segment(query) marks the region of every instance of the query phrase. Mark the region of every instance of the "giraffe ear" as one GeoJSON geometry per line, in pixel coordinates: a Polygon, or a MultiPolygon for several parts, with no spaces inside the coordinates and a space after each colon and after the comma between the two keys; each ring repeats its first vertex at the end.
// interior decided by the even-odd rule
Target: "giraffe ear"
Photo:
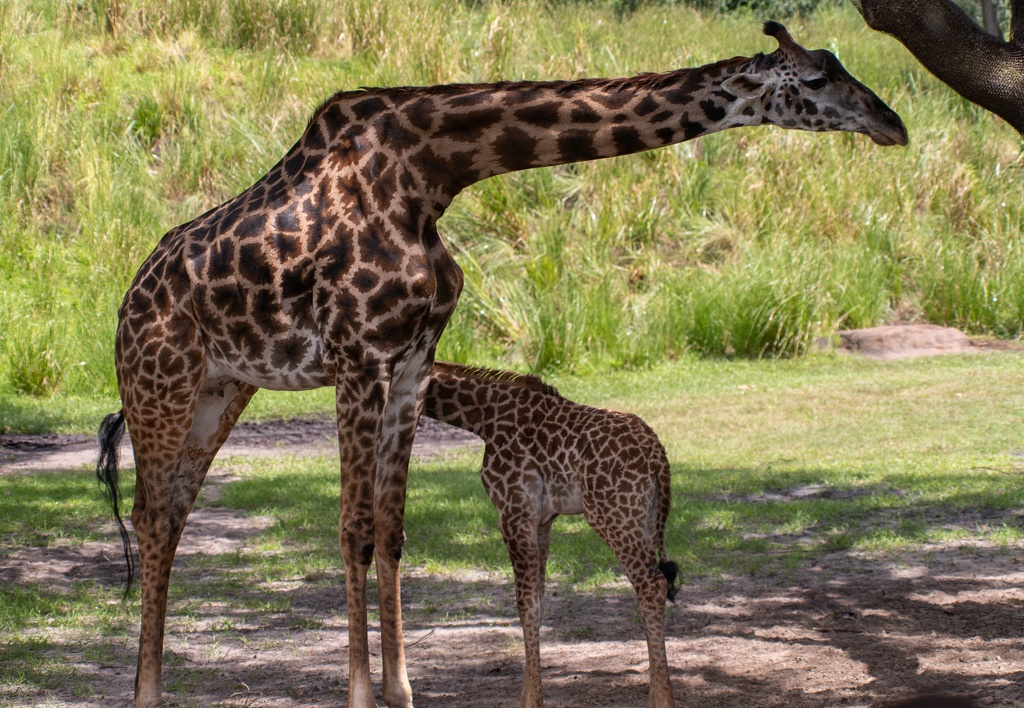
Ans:
{"type": "Polygon", "coordinates": [[[763,77],[749,73],[741,73],[730,77],[723,81],[720,86],[724,90],[733,95],[743,99],[756,99],[766,94],[774,87],[772,83],[768,81],[763,77]]]}

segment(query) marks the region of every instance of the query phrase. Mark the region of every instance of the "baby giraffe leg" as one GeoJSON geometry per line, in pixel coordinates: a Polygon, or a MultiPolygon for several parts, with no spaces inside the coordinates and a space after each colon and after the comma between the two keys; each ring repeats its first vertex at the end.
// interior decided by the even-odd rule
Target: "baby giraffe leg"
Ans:
{"type": "Polygon", "coordinates": [[[606,518],[598,520],[588,515],[588,519],[609,546],[622,566],[636,593],[647,640],[649,659],[649,705],[653,708],[674,708],[674,699],[670,681],[665,642],[664,619],[665,602],[668,594],[668,581],[657,565],[658,558],[654,539],[649,537],[641,539],[636,538],[636,529],[643,528],[647,510],[642,510],[633,515],[625,511],[614,521],[606,518]]]}
{"type": "Polygon", "coordinates": [[[639,574],[640,578],[630,578],[636,592],[647,641],[649,656],[649,705],[653,708],[674,708],[674,699],[669,674],[665,642],[664,617],[667,582],[661,572],[654,565],[639,574]]]}
{"type": "Polygon", "coordinates": [[[531,519],[502,519],[502,534],[510,556],[515,576],[516,597],[524,643],[525,655],[524,679],[519,708],[540,708],[543,704],[540,671],[539,635],[542,610],[543,580],[544,574],[538,541],[538,527],[531,519]]]}

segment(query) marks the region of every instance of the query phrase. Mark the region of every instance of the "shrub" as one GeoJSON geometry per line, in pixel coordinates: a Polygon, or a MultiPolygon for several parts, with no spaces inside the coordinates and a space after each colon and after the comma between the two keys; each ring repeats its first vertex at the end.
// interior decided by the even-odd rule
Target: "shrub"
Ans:
{"type": "Polygon", "coordinates": [[[795,15],[806,15],[822,6],[836,4],[836,0],[688,0],[688,4],[698,9],[723,13],[739,11],[748,11],[759,17],[763,17],[768,19],[789,17],[795,15]]]}
{"type": "Polygon", "coordinates": [[[793,254],[773,253],[749,259],[744,265],[721,272],[704,272],[691,279],[691,289],[686,299],[692,312],[692,327],[688,336],[690,344],[703,354],[715,356],[769,357],[798,355],[807,351],[819,333],[835,325],[834,307],[820,269],[822,264],[812,257],[798,252],[793,254]]]}

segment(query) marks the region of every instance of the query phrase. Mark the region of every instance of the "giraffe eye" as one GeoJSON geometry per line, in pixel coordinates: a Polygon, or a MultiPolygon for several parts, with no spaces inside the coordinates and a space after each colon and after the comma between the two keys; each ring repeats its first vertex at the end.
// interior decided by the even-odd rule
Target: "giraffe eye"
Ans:
{"type": "Polygon", "coordinates": [[[818,90],[824,87],[828,83],[828,79],[824,77],[813,78],[815,79],[803,80],[802,83],[810,89],[813,90],[818,90]]]}

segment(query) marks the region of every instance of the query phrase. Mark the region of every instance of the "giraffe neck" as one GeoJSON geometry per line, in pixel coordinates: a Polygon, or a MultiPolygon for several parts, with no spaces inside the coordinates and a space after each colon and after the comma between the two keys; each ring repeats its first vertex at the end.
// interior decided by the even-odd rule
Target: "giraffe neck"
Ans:
{"type": "Polygon", "coordinates": [[[424,415],[476,434],[487,442],[494,441],[498,428],[516,416],[524,394],[534,393],[543,396],[558,396],[557,391],[536,377],[445,363],[436,362],[429,380],[424,401],[424,415]]]}
{"type": "MultiPolygon", "coordinates": [[[[626,155],[681,142],[731,127],[761,123],[761,116],[733,115],[729,109],[735,98],[718,88],[722,81],[756,60],[740,57],[693,69],[684,69],[662,74],[647,74],[621,79],[599,79],[568,82],[499,84],[490,89],[493,105],[462,116],[473,118],[471,132],[484,138],[473,160],[459,170],[461,182],[468,184],[511,171],[626,155]]],[[[435,132],[437,148],[455,157],[459,146],[442,124],[435,132]]]]}
{"type": "Polygon", "coordinates": [[[321,136],[315,125],[323,127],[329,153],[358,165],[368,183],[378,182],[395,164],[391,157],[372,150],[373,145],[384,146],[405,168],[377,189],[404,190],[423,199],[419,216],[436,220],[459,192],[471,184],[496,175],[536,167],[556,165],[629,154],[676,143],[732,127],[773,122],[764,109],[745,105],[719,87],[723,80],[761,61],[763,54],[752,58],[738,57],[700,67],[619,79],[591,79],[555,82],[527,82],[376,89],[336,94],[319,109],[303,142],[316,143],[321,136]]]}

